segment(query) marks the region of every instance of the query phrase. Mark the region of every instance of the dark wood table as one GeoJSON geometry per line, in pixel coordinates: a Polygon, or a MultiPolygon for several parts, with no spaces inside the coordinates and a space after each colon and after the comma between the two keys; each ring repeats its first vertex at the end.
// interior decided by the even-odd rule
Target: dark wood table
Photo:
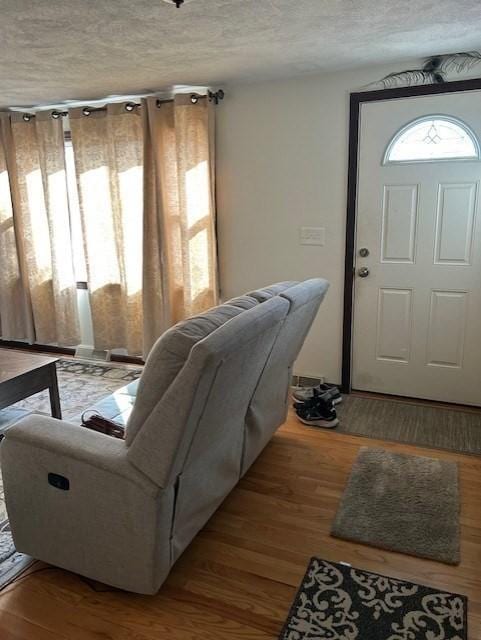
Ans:
{"type": "Polygon", "coordinates": [[[56,418],[62,419],[58,386],[56,364],[58,358],[18,351],[4,348],[0,348],[0,410],[45,389],[49,389],[51,410],[51,415],[56,418]]]}

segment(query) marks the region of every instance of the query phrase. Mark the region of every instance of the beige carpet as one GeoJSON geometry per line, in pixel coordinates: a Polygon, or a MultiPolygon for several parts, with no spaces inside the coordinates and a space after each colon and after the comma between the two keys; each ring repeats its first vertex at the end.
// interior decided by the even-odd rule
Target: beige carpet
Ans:
{"type": "Polygon", "coordinates": [[[458,467],[456,463],[424,457],[393,453],[377,448],[362,447],[355,462],[331,530],[333,536],[407,554],[451,564],[458,564],[460,560],[460,547],[459,524],[460,506],[458,480],[458,467]]]}
{"type": "Polygon", "coordinates": [[[336,428],[337,432],[359,435],[376,439],[396,441],[431,448],[435,448],[470,454],[481,454],[481,412],[441,408],[427,405],[348,395],[337,409],[340,423],[336,428]]]}

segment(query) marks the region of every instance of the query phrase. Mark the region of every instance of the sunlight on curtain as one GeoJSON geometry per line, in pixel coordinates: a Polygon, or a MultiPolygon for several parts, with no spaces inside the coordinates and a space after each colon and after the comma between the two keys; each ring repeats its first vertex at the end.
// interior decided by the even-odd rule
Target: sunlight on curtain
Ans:
{"type": "Polygon", "coordinates": [[[12,198],[15,235],[15,249],[19,266],[27,327],[27,339],[45,344],[76,345],[79,341],[75,281],[73,271],[63,138],[63,131],[61,122],[52,118],[50,112],[43,112],[28,121],[24,121],[21,113],[10,114],[8,122],[3,123],[8,129],[7,157],[12,198]]]}
{"type": "Polygon", "coordinates": [[[2,170],[0,173],[0,228],[2,234],[13,228],[13,219],[8,174],[6,170],[2,170]]]}
{"type": "Polygon", "coordinates": [[[144,269],[143,278],[144,336],[144,354],[148,353],[155,340],[168,328],[180,319],[199,313],[216,304],[218,299],[216,242],[215,238],[214,165],[214,134],[213,105],[204,97],[193,105],[189,95],[176,95],[174,102],[157,104],[154,97],[143,101],[142,114],[144,125],[144,269]]]}
{"type": "Polygon", "coordinates": [[[142,287],[142,198],[138,196],[142,186],[142,167],[136,166],[119,173],[119,181],[120,199],[123,204],[122,209],[122,223],[123,229],[126,283],[127,295],[140,294],[142,287]]]}
{"type": "Polygon", "coordinates": [[[76,177],[75,163],[72,144],[70,140],[66,140],[64,144],[68,198],[70,214],[71,232],[71,240],[73,256],[73,262],[76,281],[87,282],[87,275],[81,221],[80,208],[78,194],[78,187],[76,177]]]}
{"type": "MultiPolygon", "coordinates": [[[[72,246],[72,236],[70,226],[66,219],[65,224],[58,224],[56,231],[51,241],[54,246],[55,255],[59,265],[57,273],[57,280],[59,292],[70,291],[74,280],[72,246]]],[[[51,209],[57,216],[64,217],[65,211],[69,209],[69,204],[65,197],[66,171],[62,169],[47,176],[47,189],[49,196],[49,205],[51,209]]]]}
{"type": "Polygon", "coordinates": [[[88,116],[84,116],[81,109],[74,109],[69,113],[77,178],[82,227],[95,345],[96,349],[126,348],[131,356],[142,353],[142,303],[141,280],[142,258],[142,127],[138,112],[126,112],[124,104],[112,104],[102,111],[94,111],[88,116]]]}
{"type": "Polygon", "coordinates": [[[202,161],[187,172],[185,178],[185,189],[187,228],[189,247],[188,253],[189,261],[190,287],[192,298],[195,300],[202,296],[203,292],[209,291],[211,285],[209,271],[206,267],[206,258],[209,254],[210,202],[210,187],[207,161],[202,161]]]}
{"type": "Polygon", "coordinates": [[[106,286],[120,282],[120,268],[116,243],[116,233],[110,193],[110,175],[107,166],[100,166],[94,169],[85,170],[80,173],[79,177],[83,216],[83,231],[88,252],[88,260],[89,272],[88,281],[90,291],[94,292],[106,286]]]}
{"type": "Polygon", "coordinates": [[[49,283],[52,279],[51,264],[51,251],[49,233],[49,229],[45,207],[43,185],[40,169],[31,170],[25,177],[26,189],[26,214],[29,218],[28,223],[34,237],[31,242],[31,254],[29,257],[29,263],[33,268],[35,272],[35,282],[37,286],[42,286],[49,283]]]}
{"type": "Polygon", "coordinates": [[[28,338],[28,328],[25,321],[25,303],[18,259],[15,234],[9,179],[0,138],[0,335],[4,340],[28,338]]]}
{"type": "Polygon", "coordinates": [[[203,161],[187,171],[185,177],[186,208],[187,220],[190,230],[200,219],[204,218],[207,224],[210,213],[210,195],[208,165],[207,161],[203,161]]]}
{"type": "Polygon", "coordinates": [[[42,178],[40,171],[39,153],[34,120],[25,123],[19,114],[12,114],[11,119],[11,134],[12,142],[9,152],[13,159],[10,166],[14,165],[14,171],[10,171],[10,178],[13,182],[12,186],[17,196],[14,206],[16,245],[19,260],[23,274],[22,283],[31,306],[31,313],[33,320],[33,334],[28,336],[30,342],[52,343],[56,341],[56,334],[53,298],[50,252],[42,178]]]}
{"type": "Polygon", "coordinates": [[[75,346],[80,342],[76,282],[73,259],[73,252],[65,154],[63,125],[60,119],[53,119],[50,112],[38,113],[35,119],[35,129],[38,142],[40,165],[45,193],[45,202],[51,251],[51,264],[53,296],[57,342],[75,346]]]}
{"type": "Polygon", "coordinates": [[[189,241],[189,257],[190,289],[194,300],[200,299],[209,288],[210,284],[208,271],[205,268],[205,257],[208,253],[209,247],[208,231],[204,228],[203,230],[197,231],[189,241]]]}
{"type": "Polygon", "coordinates": [[[0,175],[0,212],[1,220],[10,219],[12,218],[10,191],[8,176],[6,169],[2,168],[0,175]]]}

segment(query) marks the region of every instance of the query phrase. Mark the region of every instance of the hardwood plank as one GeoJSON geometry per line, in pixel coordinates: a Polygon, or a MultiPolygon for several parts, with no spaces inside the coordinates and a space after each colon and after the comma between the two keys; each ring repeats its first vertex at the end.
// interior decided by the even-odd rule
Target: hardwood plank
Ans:
{"type": "Polygon", "coordinates": [[[291,416],[250,470],[182,556],[159,593],[153,597],[135,595],[105,588],[98,592],[77,576],[60,570],[32,572],[0,593],[0,638],[7,640],[93,640],[101,637],[119,640],[152,640],[165,637],[174,640],[271,640],[277,637],[310,557],[314,555],[333,561],[346,561],[357,567],[447,590],[463,593],[469,597],[470,640],[481,638],[481,457],[464,455],[306,428],[291,416]],[[328,533],[353,463],[361,446],[380,446],[389,450],[433,457],[460,462],[461,505],[461,565],[454,567],[332,538],[328,533]]]}

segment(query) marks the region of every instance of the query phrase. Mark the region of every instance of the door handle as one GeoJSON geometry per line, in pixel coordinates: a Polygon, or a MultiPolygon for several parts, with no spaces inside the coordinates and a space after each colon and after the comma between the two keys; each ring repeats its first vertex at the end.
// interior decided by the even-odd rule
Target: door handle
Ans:
{"type": "Polygon", "coordinates": [[[370,271],[368,267],[361,267],[358,271],[358,273],[359,277],[364,278],[368,277],[370,273],[370,271]]]}

